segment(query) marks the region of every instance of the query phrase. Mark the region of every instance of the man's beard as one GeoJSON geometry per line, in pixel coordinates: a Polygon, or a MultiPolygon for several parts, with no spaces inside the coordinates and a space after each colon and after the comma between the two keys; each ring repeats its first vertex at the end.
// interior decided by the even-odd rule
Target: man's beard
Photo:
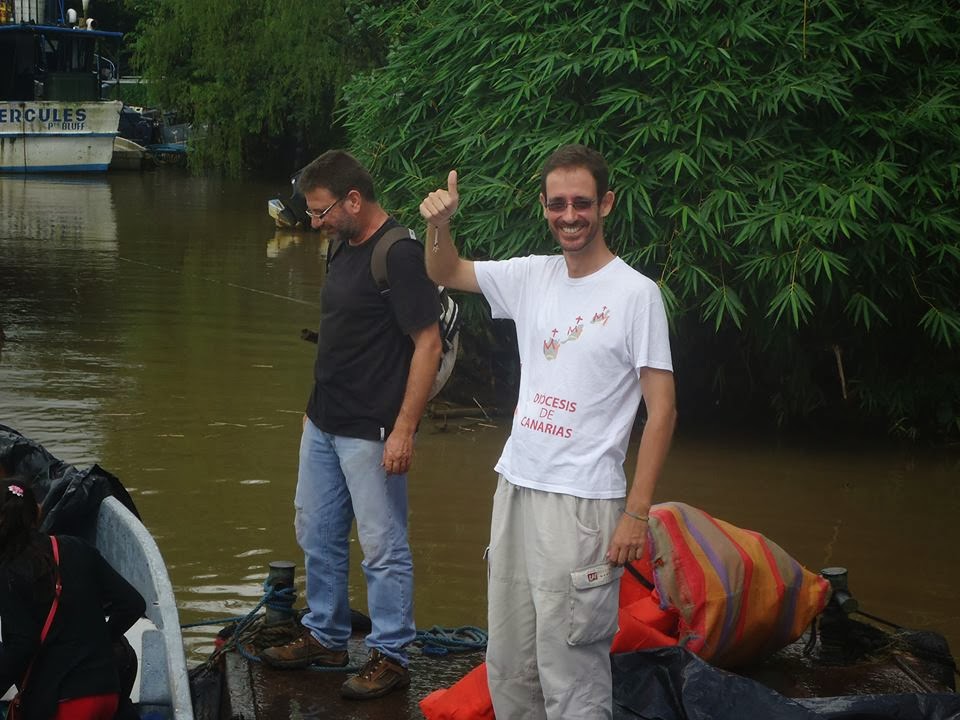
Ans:
{"type": "Polygon", "coordinates": [[[360,230],[359,225],[351,219],[349,219],[329,233],[330,239],[338,240],[341,242],[351,244],[359,238],[360,230]]]}

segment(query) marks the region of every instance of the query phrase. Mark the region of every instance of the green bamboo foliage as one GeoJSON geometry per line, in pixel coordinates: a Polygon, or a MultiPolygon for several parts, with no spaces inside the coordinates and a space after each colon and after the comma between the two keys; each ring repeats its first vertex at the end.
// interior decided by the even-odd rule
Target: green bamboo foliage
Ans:
{"type": "Polygon", "coordinates": [[[406,3],[374,17],[394,42],[386,67],[354,78],[345,89],[342,116],[355,147],[386,182],[387,198],[405,215],[413,217],[423,193],[441,184],[449,167],[460,170],[463,211],[456,230],[466,254],[480,258],[551,250],[537,204],[539,164],[558,145],[577,141],[599,148],[609,160],[618,203],[605,234],[624,259],[659,281],[675,325],[679,362],[718,401],[759,397],[783,420],[825,408],[854,408],[905,433],[960,429],[960,290],[960,52],[960,6],[940,0],[737,0],[623,0],[613,3],[573,0],[438,0],[406,3]]]}

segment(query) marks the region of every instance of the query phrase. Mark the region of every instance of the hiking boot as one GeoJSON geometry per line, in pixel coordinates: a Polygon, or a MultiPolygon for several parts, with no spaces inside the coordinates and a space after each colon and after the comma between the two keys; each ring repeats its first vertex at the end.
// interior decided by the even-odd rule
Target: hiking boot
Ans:
{"type": "Polygon", "coordinates": [[[305,630],[300,637],[284,645],[267,648],[260,653],[260,657],[264,662],[272,667],[282,669],[295,669],[304,668],[310,665],[319,665],[329,667],[345,667],[348,663],[348,654],[346,650],[333,650],[326,647],[316,640],[309,631],[305,630]]]}
{"type": "Polygon", "coordinates": [[[341,687],[341,697],[358,700],[377,698],[385,695],[396,689],[400,689],[408,687],[410,683],[410,675],[406,668],[384,655],[378,649],[371,649],[367,661],[357,674],[349,678],[341,687]]]}

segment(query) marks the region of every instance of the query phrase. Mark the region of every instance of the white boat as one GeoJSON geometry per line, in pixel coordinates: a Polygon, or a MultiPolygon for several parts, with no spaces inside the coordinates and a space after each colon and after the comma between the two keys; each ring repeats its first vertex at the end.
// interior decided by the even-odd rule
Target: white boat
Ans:
{"type": "Polygon", "coordinates": [[[122,106],[119,100],[103,100],[103,87],[116,78],[116,66],[103,55],[101,45],[120,40],[122,33],[96,30],[92,20],[70,24],[62,18],[46,23],[43,18],[43,2],[13,4],[13,15],[0,16],[0,56],[5,60],[0,66],[0,172],[104,172],[111,162],[122,106]]]}
{"type": "Polygon", "coordinates": [[[146,602],[146,618],[137,623],[126,635],[137,652],[139,663],[138,675],[132,696],[141,717],[156,717],[172,720],[194,720],[193,711],[181,631],[173,590],[164,562],[154,539],[142,523],[115,497],[106,497],[100,505],[96,528],[95,545],[106,560],[141,593],[146,602]]]}

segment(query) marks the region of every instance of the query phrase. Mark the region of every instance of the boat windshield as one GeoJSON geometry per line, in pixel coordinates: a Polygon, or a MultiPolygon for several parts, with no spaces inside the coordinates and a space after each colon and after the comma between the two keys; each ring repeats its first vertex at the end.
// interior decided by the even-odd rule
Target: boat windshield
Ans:
{"type": "Polygon", "coordinates": [[[116,72],[115,66],[101,56],[101,41],[108,39],[118,40],[123,34],[38,25],[20,24],[0,25],[0,99],[19,101],[42,100],[95,100],[101,98],[102,82],[114,79],[116,72]]]}

